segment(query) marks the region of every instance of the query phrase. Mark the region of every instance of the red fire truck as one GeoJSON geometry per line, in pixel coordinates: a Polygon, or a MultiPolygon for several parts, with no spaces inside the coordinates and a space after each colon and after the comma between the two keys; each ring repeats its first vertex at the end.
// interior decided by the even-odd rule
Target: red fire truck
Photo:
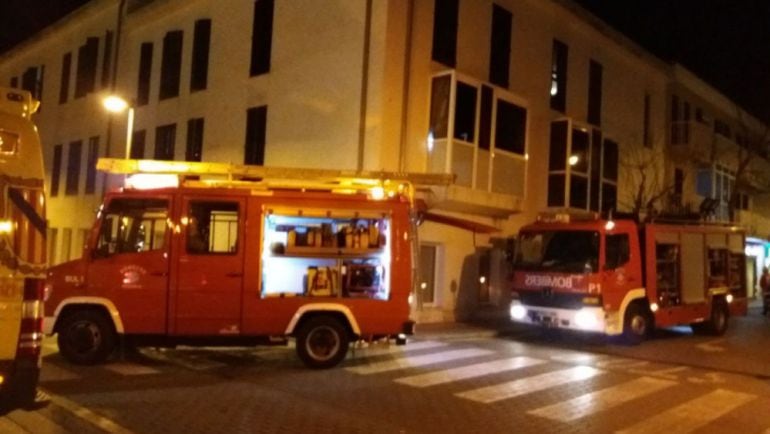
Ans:
{"type": "Polygon", "coordinates": [[[30,118],[40,104],[27,92],[16,89],[0,88],[0,406],[32,404],[36,398],[36,390],[41,364],[42,323],[44,283],[46,262],[46,229],[43,184],[43,164],[42,149],[36,128],[30,118]]]}
{"type": "Polygon", "coordinates": [[[544,217],[520,230],[514,262],[513,293],[510,315],[515,322],[623,336],[630,343],[639,343],[653,328],[689,324],[695,332],[725,333],[730,315],[745,314],[747,309],[745,282],[744,232],[737,227],[705,223],[657,222],[638,224],[631,220],[602,219],[595,216],[580,218],[564,214],[544,217]]]}
{"type": "Polygon", "coordinates": [[[333,367],[344,358],[352,339],[396,338],[398,344],[413,330],[409,302],[411,289],[413,236],[411,213],[412,185],[404,174],[374,174],[305,169],[289,169],[202,163],[119,160],[101,160],[98,168],[114,173],[131,173],[124,188],[106,195],[82,258],[51,268],[49,275],[52,296],[46,310],[46,332],[57,333],[60,353],[73,363],[90,364],[105,361],[121,338],[134,344],[155,346],[285,344],[289,337],[295,338],[298,357],[311,368],[333,367]]]}

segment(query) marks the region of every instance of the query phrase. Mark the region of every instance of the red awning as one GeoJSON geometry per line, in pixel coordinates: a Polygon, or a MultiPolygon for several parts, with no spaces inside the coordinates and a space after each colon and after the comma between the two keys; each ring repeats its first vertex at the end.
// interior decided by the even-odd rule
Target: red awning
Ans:
{"type": "Polygon", "coordinates": [[[470,231],[476,233],[481,233],[485,234],[498,232],[501,230],[496,227],[477,222],[471,220],[448,216],[425,211],[424,210],[421,214],[424,220],[447,225],[470,231]]]}

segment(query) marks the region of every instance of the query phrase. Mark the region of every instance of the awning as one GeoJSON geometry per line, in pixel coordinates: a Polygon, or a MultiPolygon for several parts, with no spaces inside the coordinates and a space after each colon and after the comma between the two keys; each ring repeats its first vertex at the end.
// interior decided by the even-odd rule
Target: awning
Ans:
{"type": "Polygon", "coordinates": [[[498,232],[501,230],[496,227],[477,222],[471,220],[448,216],[425,211],[420,213],[424,220],[447,225],[470,231],[476,233],[481,233],[486,234],[498,232]]]}

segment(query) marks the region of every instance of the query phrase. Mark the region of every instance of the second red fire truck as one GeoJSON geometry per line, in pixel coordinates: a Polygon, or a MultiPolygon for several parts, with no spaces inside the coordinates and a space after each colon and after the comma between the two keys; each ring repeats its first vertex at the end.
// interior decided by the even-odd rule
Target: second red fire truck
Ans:
{"type": "Polygon", "coordinates": [[[691,325],[695,332],[725,333],[730,315],[745,314],[747,309],[745,282],[744,232],[736,227],[706,223],[668,222],[637,223],[631,220],[602,219],[595,216],[578,217],[562,214],[547,216],[520,230],[514,262],[513,293],[510,315],[515,322],[623,336],[629,342],[638,343],[656,327],[691,325]]]}

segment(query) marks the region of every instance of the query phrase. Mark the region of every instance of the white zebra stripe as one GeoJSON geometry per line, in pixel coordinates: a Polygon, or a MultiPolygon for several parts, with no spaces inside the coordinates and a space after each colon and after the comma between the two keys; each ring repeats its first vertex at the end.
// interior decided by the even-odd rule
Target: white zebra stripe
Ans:
{"type": "Polygon", "coordinates": [[[366,375],[391,371],[408,368],[424,366],[444,362],[492,354],[494,351],[474,348],[440,352],[432,354],[413,356],[409,355],[393,360],[378,362],[360,366],[346,368],[346,370],[359,374],[366,375]]]}
{"type": "Polygon", "coordinates": [[[427,387],[472,378],[513,370],[520,369],[545,363],[546,361],[527,357],[516,357],[512,358],[476,364],[434,372],[399,378],[394,381],[414,387],[427,387]]]}
{"type": "Polygon", "coordinates": [[[603,373],[603,372],[594,368],[585,366],[578,366],[570,368],[547,373],[494,385],[457,393],[456,396],[467,399],[483,403],[490,403],[523,395],[543,390],[560,385],[587,379],[603,373]]]}
{"type": "Polygon", "coordinates": [[[667,411],[645,419],[634,425],[618,432],[624,434],[636,434],[655,433],[678,434],[689,433],[710,423],[740,406],[756,398],[754,395],[721,389],[717,390],[684,403],[667,411]]]}
{"type": "Polygon", "coordinates": [[[601,390],[588,393],[566,401],[529,411],[529,414],[563,422],[569,422],[577,419],[619,406],[630,401],[677,384],[676,382],[648,377],[643,377],[601,390]]]}

